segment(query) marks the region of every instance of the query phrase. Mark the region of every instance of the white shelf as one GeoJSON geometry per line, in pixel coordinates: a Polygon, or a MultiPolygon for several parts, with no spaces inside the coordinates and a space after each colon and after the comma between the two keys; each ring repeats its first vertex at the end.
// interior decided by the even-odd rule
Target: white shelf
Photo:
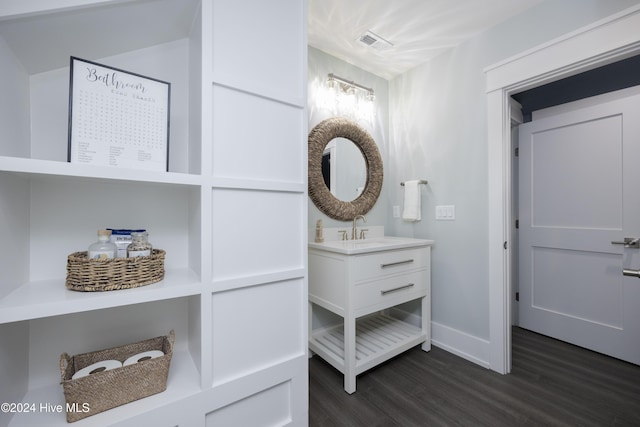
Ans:
{"type": "Polygon", "coordinates": [[[83,312],[114,307],[195,295],[199,295],[201,291],[201,283],[199,277],[192,271],[188,269],[172,269],[165,272],[165,278],[157,283],[132,289],[102,292],[79,292],[66,289],[64,280],[51,280],[32,282],[24,284],[0,300],[0,324],[66,314],[83,312]]]}
{"type": "MultiPolygon", "coordinates": [[[[167,388],[164,392],[141,399],[84,419],[73,423],[73,427],[87,427],[108,426],[137,415],[145,413],[196,394],[200,392],[200,377],[197,369],[193,362],[190,354],[186,351],[174,351],[169,371],[167,383],[167,388]]],[[[30,413],[15,414],[9,426],[68,426],[65,412],[40,411],[40,404],[65,405],[64,395],[62,385],[56,384],[36,389],[28,390],[21,403],[35,404],[36,412],[30,413]]]]}
{"type": "Polygon", "coordinates": [[[167,184],[191,186],[199,186],[202,181],[201,176],[197,175],[168,172],[157,172],[111,167],[103,167],[55,161],[0,156],[0,171],[12,172],[36,176],[53,176],[87,178],[110,180],[140,182],[167,184]]]}
{"type": "MultiPolygon", "coordinates": [[[[379,313],[374,315],[361,318],[356,321],[356,375],[361,373],[380,363],[393,357],[425,341],[426,335],[420,328],[386,315],[379,313]]],[[[344,374],[344,333],[343,324],[313,332],[310,341],[310,348],[324,359],[330,362],[335,368],[344,374]]]]}

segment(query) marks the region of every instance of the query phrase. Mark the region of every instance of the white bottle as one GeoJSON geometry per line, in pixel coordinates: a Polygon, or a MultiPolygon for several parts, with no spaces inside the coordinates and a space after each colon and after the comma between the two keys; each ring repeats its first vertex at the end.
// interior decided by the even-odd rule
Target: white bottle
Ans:
{"type": "Polygon", "coordinates": [[[98,230],[98,241],[89,246],[88,251],[88,257],[91,259],[110,259],[115,258],[117,252],[117,248],[114,243],[110,242],[111,230],[98,230]]]}

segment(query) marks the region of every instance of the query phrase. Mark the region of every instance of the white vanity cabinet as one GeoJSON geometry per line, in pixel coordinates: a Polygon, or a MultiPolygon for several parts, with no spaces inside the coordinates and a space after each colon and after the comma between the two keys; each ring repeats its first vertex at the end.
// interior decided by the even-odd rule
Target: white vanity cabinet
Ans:
{"type": "Polygon", "coordinates": [[[326,244],[309,244],[309,300],[310,304],[309,337],[309,348],[344,374],[344,389],[349,393],[355,392],[357,375],[421,343],[423,351],[430,351],[430,252],[433,241],[418,239],[400,239],[386,238],[378,242],[330,242],[326,244]],[[419,300],[421,304],[421,317],[419,321],[410,322],[393,315],[391,308],[411,300],[419,300]],[[319,307],[342,317],[342,322],[318,326],[319,307]]]}

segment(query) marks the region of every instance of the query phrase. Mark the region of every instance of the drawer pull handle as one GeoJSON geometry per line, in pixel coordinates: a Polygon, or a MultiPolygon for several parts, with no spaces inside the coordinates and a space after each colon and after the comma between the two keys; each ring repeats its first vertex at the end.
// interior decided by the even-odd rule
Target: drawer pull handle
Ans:
{"type": "Polygon", "coordinates": [[[402,290],[413,287],[414,285],[414,283],[409,283],[409,284],[395,288],[386,290],[381,290],[381,295],[386,295],[386,294],[402,290]]]}
{"type": "Polygon", "coordinates": [[[391,263],[383,264],[381,264],[381,268],[384,268],[396,266],[406,264],[413,263],[414,261],[413,259],[409,259],[409,260],[400,261],[391,263]]]}

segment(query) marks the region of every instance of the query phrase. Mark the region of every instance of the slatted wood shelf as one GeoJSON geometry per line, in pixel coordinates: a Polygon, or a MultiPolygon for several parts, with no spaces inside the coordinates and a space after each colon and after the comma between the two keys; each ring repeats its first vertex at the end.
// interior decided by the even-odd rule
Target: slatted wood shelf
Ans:
{"type": "MultiPolygon", "coordinates": [[[[356,322],[356,375],[361,373],[380,363],[393,357],[425,341],[427,336],[421,329],[405,322],[382,313],[378,313],[360,318],[356,322]]],[[[344,373],[344,332],[343,323],[315,331],[310,338],[310,348],[342,373],[344,373]]]]}

